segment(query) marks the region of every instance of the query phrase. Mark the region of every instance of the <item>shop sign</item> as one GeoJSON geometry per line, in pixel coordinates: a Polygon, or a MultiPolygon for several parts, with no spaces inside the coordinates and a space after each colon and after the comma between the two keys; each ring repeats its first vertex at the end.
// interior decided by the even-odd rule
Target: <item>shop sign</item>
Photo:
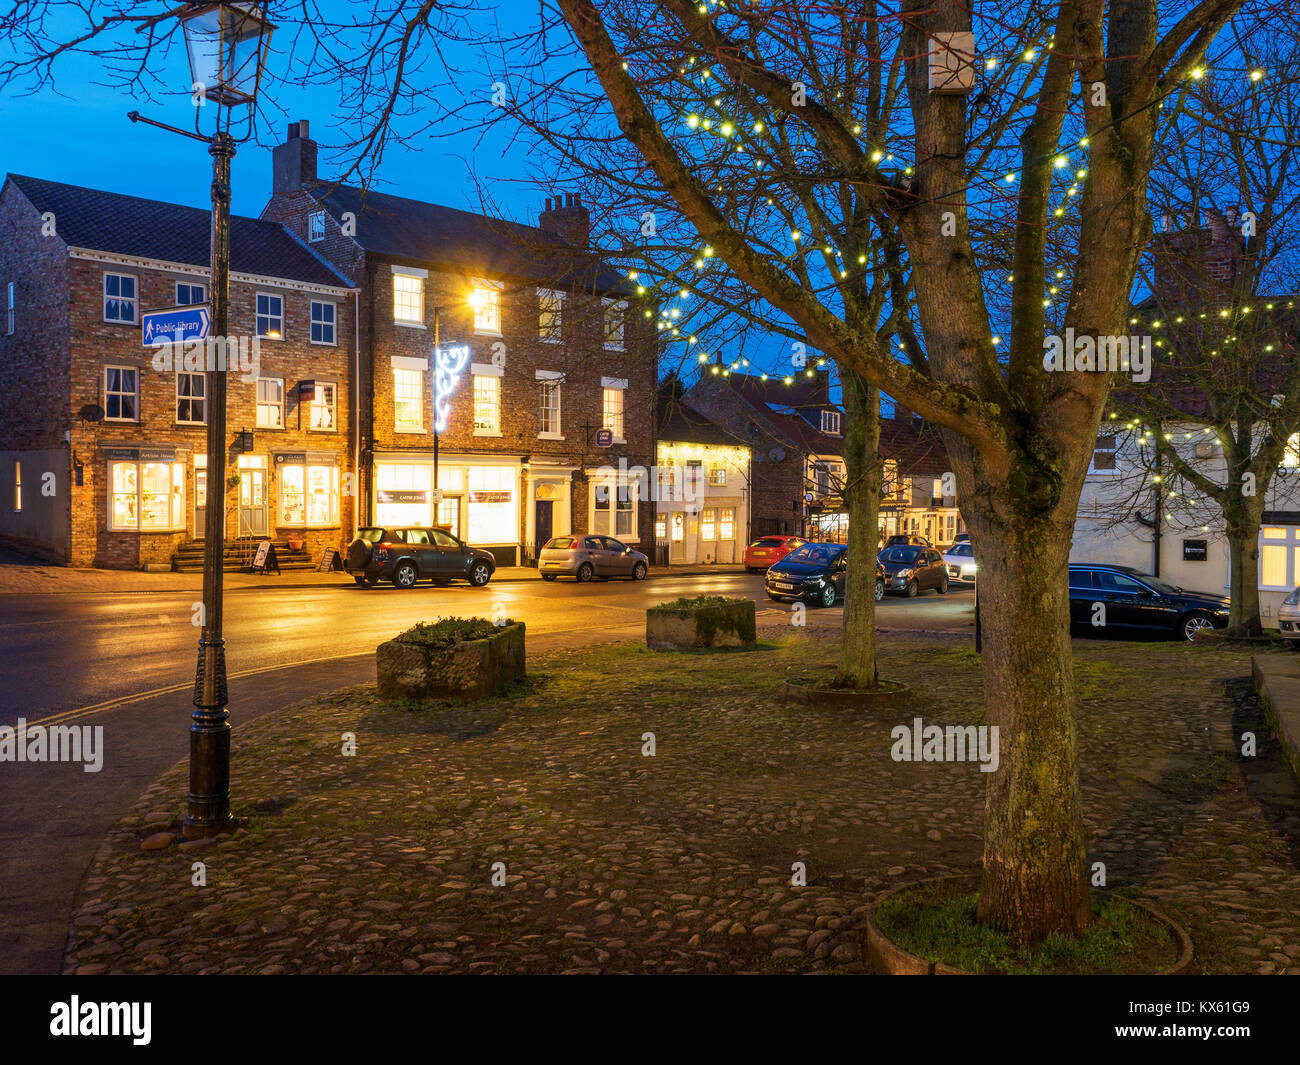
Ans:
{"type": "Polygon", "coordinates": [[[430,492],[426,490],[377,490],[377,501],[382,504],[427,504],[430,500],[430,492]]]}
{"type": "Polygon", "coordinates": [[[471,490],[469,494],[470,503],[509,503],[512,498],[512,492],[508,490],[475,491],[471,490]]]}

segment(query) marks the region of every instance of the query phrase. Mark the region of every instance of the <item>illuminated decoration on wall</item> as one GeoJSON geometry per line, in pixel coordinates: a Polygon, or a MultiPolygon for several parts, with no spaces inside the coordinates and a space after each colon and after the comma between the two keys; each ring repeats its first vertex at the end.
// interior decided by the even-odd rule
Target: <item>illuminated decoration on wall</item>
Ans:
{"type": "Polygon", "coordinates": [[[435,351],[434,382],[434,397],[435,431],[440,433],[446,430],[450,404],[450,398],[456,387],[460,375],[469,362],[470,350],[467,345],[459,345],[435,351]]]}

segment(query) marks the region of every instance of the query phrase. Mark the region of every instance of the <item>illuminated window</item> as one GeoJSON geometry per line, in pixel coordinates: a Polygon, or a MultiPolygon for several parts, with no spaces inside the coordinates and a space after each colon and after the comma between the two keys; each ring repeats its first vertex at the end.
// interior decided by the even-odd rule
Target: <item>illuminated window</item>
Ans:
{"type": "Polygon", "coordinates": [[[283,297],[259,292],[256,296],[256,335],[261,338],[274,339],[283,339],[284,333],[283,308],[283,297]]]}
{"type": "Polygon", "coordinates": [[[394,321],[398,323],[423,325],[424,313],[424,277],[405,274],[393,273],[394,321]]]}
{"type": "Polygon", "coordinates": [[[496,376],[475,374],[473,378],[474,384],[474,429],[476,433],[500,433],[500,377],[496,376]]]}
{"type": "Polygon", "coordinates": [[[716,510],[711,508],[702,511],[701,518],[701,530],[700,535],[702,540],[711,541],[716,540],[716,510]]]}
{"type": "Polygon", "coordinates": [[[474,316],[474,329],[476,333],[501,334],[500,283],[478,280],[475,284],[469,300],[474,316]]]}
{"type": "Polygon", "coordinates": [[[562,339],[562,320],[564,293],[539,288],[539,339],[556,343],[562,339]]]}
{"type": "Polygon", "coordinates": [[[310,428],[314,430],[331,431],[336,428],[336,384],[317,381],[314,384],[314,392],[310,407],[310,428]]]}
{"type": "Polygon", "coordinates": [[[205,423],[205,375],[201,373],[181,373],[176,374],[176,419],[177,423],[200,424],[205,423]]]}
{"type": "Polygon", "coordinates": [[[1281,466],[1287,468],[1295,468],[1300,467],[1300,434],[1292,434],[1288,439],[1285,448],[1281,466]]]}
{"type": "Polygon", "coordinates": [[[136,278],[131,275],[104,273],[103,278],[103,316],[105,321],[123,323],[136,323],[136,278]]]}
{"type": "Polygon", "coordinates": [[[606,299],[603,303],[604,331],[604,343],[606,348],[619,349],[624,348],[626,304],[606,299]]]}
{"type": "Polygon", "coordinates": [[[561,382],[557,379],[542,379],[538,381],[539,401],[539,436],[559,436],[561,432],[561,382]]]}
{"type": "Polygon", "coordinates": [[[612,430],[615,441],[622,441],[624,437],[624,389],[620,387],[603,387],[602,392],[602,427],[612,430]]]}
{"type": "Polygon", "coordinates": [[[719,525],[718,540],[731,540],[735,539],[735,512],[734,508],[726,508],[719,511],[719,525]]]}
{"type": "Polygon", "coordinates": [[[185,467],[183,463],[120,461],[109,462],[109,529],[116,531],[168,531],[184,529],[184,513],[185,467]]]}
{"type": "Polygon", "coordinates": [[[336,346],[336,304],[332,302],[318,301],[312,300],[311,305],[310,340],[314,344],[336,346]]]}
{"type": "Polygon", "coordinates": [[[138,372],[135,368],[108,366],[105,370],[105,419],[113,421],[138,421],[138,372]]]}
{"type": "Polygon", "coordinates": [[[840,413],[836,411],[821,411],[821,429],[823,433],[837,435],[840,433],[841,421],[840,413]]]}
{"type": "Polygon", "coordinates": [[[635,538],[636,522],[636,490],[628,485],[618,487],[615,476],[593,481],[591,525],[591,533],[635,538]]]}
{"type": "Polygon", "coordinates": [[[514,496],[516,474],[513,468],[505,466],[485,466],[468,468],[468,483],[467,538],[470,543],[509,543],[518,541],[518,507],[514,496]]]}
{"type": "Polygon", "coordinates": [[[284,384],[282,379],[259,378],[256,383],[256,427],[261,428],[283,428],[283,400],[284,384]]]}
{"type": "Polygon", "coordinates": [[[424,372],[417,370],[394,369],[395,429],[399,431],[423,431],[423,405],[422,401],[424,372]]]}
{"type": "Polygon", "coordinates": [[[714,466],[709,468],[709,484],[713,486],[726,486],[726,470],[725,466],[714,466]]]}
{"type": "Polygon", "coordinates": [[[1262,590],[1292,590],[1300,581],[1300,527],[1288,526],[1262,527],[1259,534],[1260,542],[1259,585],[1262,590]]]}
{"type": "Polygon", "coordinates": [[[667,519],[665,515],[660,514],[655,516],[654,530],[654,534],[657,540],[662,540],[667,538],[667,519]]]}
{"type": "Polygon", "coordinates": [[[280,524],[284,526],[309,527],[333,527],[338,525],[340,472],[338,467],[326,466],[287,465],[279,467],[281,494],[280,524]]]}

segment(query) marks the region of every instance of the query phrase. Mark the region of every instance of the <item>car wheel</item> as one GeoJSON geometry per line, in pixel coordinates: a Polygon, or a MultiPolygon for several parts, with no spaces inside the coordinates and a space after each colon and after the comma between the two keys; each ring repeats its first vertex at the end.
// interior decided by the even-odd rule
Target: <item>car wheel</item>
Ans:
{"type": "Polygon", "coordinates": [[[836,590],[833,583],[827,583],[822,589],[819,595],[819,602],[822,607],[826,608],[833,607],[836,601],[836,590]]]}
{"type": "Polygon", "coordinates": [[[552,573],[544,573],[540,575],[544,581],[551,582],[555,581],[557,579],[557,575],[552,573]]]}
{"type": "Polygon", "coordinates": [[[647,573],[647,567],[645,563],[641,562],[637,562],[634,567],[632,575],[634,581],[641,581],[646,579],[647,573]]]}
{"type": "Polygon", "coordinates": [[[937,590],[939,594],[946,594],[949,586],[949,579],[945,573],[942,578],[937,590]]]}
{"type": "Polygon", "coordinates": [[[910,598],[914,598],[918,596],[919,592],[919,586],[917,581],[913,579],[906,585],[906,595],[910,598]]]}
{"type": "Polygon", "coordinates": [[[405,589],[413,588],[416,584],[418,579],[418,572],[415,564],[409,561],[404,561],[397,566],[393,575],[393,584],[397,587],[405,589]]]}
{"type": "Polygon", "coordinates": [[[879,602],[882,601],[885,595],[885,585],[883,581],[878,579],[875,583],[875,601],[879,602]]]}
{"type": "Polygon", "coordinates": [[[594,575],[594,567],[589,563],[582,563],[578,569],[576,575],[577,581],[581,583],[587,583],[591,581],[594,575]]]}
{"type": "Polygon", "coordinates": [[[1204,630],[1213,628],[1213,622],[1209,615],[1202,613],[1192,613],[1181,622],[1181,631],[1184,639],[1190,642],[1195,639],[1196,634],[1204,630]]]}
{"type": "Polygon", "coordinates": [[[480,561],[474,564],[470,570],[469,581],[474,587],[483,587],[488,583],[491,577],[491,572],[486,563],[480,561]]]}

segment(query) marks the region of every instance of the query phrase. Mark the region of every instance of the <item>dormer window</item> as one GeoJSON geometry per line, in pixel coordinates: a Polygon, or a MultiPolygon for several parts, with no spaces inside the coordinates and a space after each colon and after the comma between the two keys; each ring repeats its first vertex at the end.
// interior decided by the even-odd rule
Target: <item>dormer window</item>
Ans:
{"type": "Polygon", "coordinates": [[[316,211],[308,214],[308,238],[310,242],[318,242],[324,240],[325,236],[325,211],[316,211]]]}
{"type": "Polygon", "coordinates": [[[838,411],[824,410],[821,413],[821,431],[826,434],[835,435],[839,435],[841,431],[841,416],[838,411]]]}

